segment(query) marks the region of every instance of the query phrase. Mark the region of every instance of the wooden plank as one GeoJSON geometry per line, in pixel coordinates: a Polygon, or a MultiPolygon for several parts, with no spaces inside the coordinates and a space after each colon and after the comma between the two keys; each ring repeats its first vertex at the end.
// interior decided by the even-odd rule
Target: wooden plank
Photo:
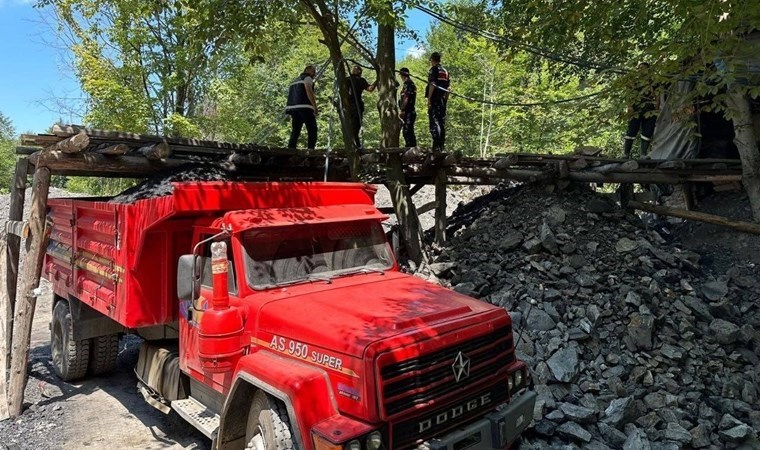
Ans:
{"type": "Polygon", "coordinates": [[[65,153],[79,153],[89,146],[90,140],[89,136],[84,131],[62,140],[51,146],[50,146],[49,150],[54,151],[59,151],[65,153]]]}
{"type": "Polygon", "coordinates": [[[433,211],[436,209],[437,203],[436,201],[432,201],[427,203],[426,203],[417,208],[416,207],[418,216],[419,215],[424,214],[428,212],[433,211]]]}
{"type": "Polygon", "coordinates": [[[7,291],[4,287],[6,285],[7,261],[6,240],[0,236],[0,284],[4,288],[0,288],[0,422],[9,418],[8,399],[8,384],[9,364],[10,360],[9,356],[9,352],[11,348],[11,339],[12,309],[7,291]]]}
{"type": "Polygon", "coordinates": [[[86,153],[74,155],[69,155],[58,152],[45,151],[31,156],[30,161],[33,165],[48,167],[55,175],[106,176],[143,178],[161,172],[178,168],[187,165],[189,161],[176,160],[170,159],[158,161],[152,161],[144,157],[122,156],[110,157],[95,153],[86,153]]]}
{"type": "Polygon", "coordinates": [[[714,224],[731,228],[742,232],[754,234],[760,234],[760,224],[742,221],[728,218],[721,216],[700,212],[644,203],[636,201],[628,201],[628,207],[629,207],[652,213],[680,218],[714,224]]]}
{"type": "Polygon", "coordinates": [[[42,148],[41,147],[31,146],[16,146],[15,149],[15,154],[20,155],[30,155],[34,153],[42,150],[42,148]]]}
{"type": "Polygon", "coordinates": [[[29,219],[31,236],[27,241],[27,253],[19,286],[19,295],[15,306],[12,345],[10,378],[8,390],[9,398],[9,412],[12,417],[18,417],[22,412],[24,393],[27,380],[27,368],[33,318],[36,304],[36,297],[32,291],[38,287],[46,245],[49,237],[50,227],[46,227],[46,208],[51,176],[51,171],[45,167],[37,167],[32,187],[31,210],[29,219]]]}
{"type": "Polygon", "coordinates": [[[435,224],[434,228],[435,234],[435,242],[439,245],[443,245],[447,239],[446,235],[447,221],[447,175],[445,169],[439,169],[436,174],[435,181],[435,196],[436,200],[435,215],[435,224]]]}

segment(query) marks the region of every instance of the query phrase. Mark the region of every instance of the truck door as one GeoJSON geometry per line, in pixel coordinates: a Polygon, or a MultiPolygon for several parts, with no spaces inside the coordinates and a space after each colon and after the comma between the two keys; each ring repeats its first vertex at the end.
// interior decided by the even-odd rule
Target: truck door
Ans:
{"type": "MultiPolygon", "coordinates": [[[[199,250],[200,262],[201,284],[200,293],[193,302],[180,302],[180,351],[181,355],[180,362],[182,370],[198,380],[208,381],[211,377],[202,371],[198,353],[198,326],[201,322],[205,310],[209,308],[210,302],[213,296],[211,257],[211,244],[213,240],[201,245],[199,250]]],[[[228,239],[227,249],[228,253],[228,285],[231,302],[236,303],[239,298],[235,267],[233,257],[232,246],[228,239]]],[[[194,233],[196,237],[193,242],[200,242],[218,233],[218,230],[205,230],[194,233]]],[[[213,379],[216,389],[222,390],[222,380],[213,379]]]]}

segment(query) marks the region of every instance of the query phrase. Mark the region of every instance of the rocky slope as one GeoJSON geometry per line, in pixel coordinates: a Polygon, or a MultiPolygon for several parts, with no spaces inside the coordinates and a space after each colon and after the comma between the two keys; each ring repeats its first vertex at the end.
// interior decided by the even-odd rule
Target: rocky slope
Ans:
{"type": "Polygon", "coordinates": [[[536,185],[497,190],[459,208],[450,219],[450,240],[443,249],[431,249],[435,262],[429,267],[438,277],[458,291],[483,299],[511,311],[518,354],[531,367],[539,398],[532,427],[526,435],[521,448],[669,449],[688,448],[760,448],[756,435],[760,427],[760,405],[758,386],[760,379],[760,286],[751,267],[736,266],[725,273],[713,273],[710,267],[701,267],[701,256],[664,239],[667,234],[647,229],[640,217],[620,211],[613,203],[590,191],[572,190],[549,195],[536,185]]]}

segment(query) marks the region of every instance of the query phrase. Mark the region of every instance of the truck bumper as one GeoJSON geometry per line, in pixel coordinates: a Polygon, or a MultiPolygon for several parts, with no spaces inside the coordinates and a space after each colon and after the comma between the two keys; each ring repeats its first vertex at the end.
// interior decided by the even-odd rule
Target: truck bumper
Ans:
{"type": "Polygon", "coordinates": [[[480,420],[440,438],[433,439],[419,447],[431,450],[500,450],[505,448],[516,440],[519,435],[531,423],[537,394],[533,391],[527,391],[513,399],[511,403],[502,405],[494,412],[480,420]]]}

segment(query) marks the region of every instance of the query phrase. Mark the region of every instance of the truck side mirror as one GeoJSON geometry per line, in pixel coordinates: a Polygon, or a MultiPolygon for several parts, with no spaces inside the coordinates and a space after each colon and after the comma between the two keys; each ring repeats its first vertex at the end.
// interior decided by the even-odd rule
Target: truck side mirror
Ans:
{"type": "Polygon", "coordinates": [[[180,256],[177,269],[177,297],[183,301],[194,301],[200,293],[200,289],[202,268],[201,258],[191,254],[180,256]]]}

